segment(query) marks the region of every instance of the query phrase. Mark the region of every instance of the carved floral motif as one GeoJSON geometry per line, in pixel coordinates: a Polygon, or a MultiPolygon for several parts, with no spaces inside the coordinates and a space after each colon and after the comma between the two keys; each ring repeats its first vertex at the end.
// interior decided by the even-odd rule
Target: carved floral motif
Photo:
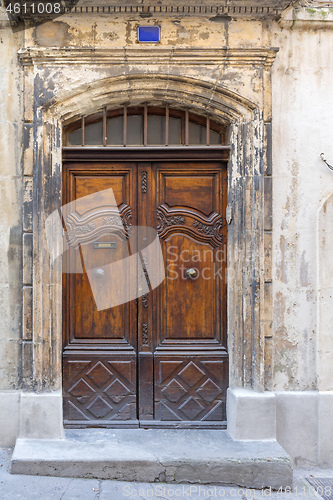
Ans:
{"type": "Polygon", "coordinates": [[[192,226],[198,230],[199,232],[208,236],[213,236],[218,241],[222,243],[223,239],[222,232],[223,222],[222,217],[216,221],[213,226],[211,225],[205,224],[197,220],[193,221],[192,226]]]}
{"type": "Polygon", "coordinates": [[[205,216],[197,210],[178,207],[176,208],[171,208],[166,205],[161,205],[157,210],[157,230],[160,238],[163,238],[178,226],[183,226],[182,232],[190,234],[200,241],[208,242],[211,246],[216,247],[223,243],[223,217],[215,212],[208,216],[205,216]]]}
{"type": "Polygon", "coordinates": [[[196,220],[194,222],[193,220],[192,226],[198,230],[200,232],[207,235],[213,235],[214,233],[214,229],[213,227],[196,220]]]}
{"type": "Polygon", "coordinates": [[[182,225],[186,223],[186,220],[184,216],[177,215],[173,216],[166,216],[161,210],[157,209],[157,219],[158,223],[157,230],[158,232],[162,232],[165,228],[166,227],[174,226],[178,225],[182,225]]]}
{"type": "Polygon", "coordinates": [[[93,222],[87,224],[86,225],[74,227],[74,231],[76,235],[82,235],[87,234],[94,230],[96,228],[96,224],[93,222]]]}
{"type": "Polygon", "coordinates": [[[102,223],[105,225],[113,225],[122,227],[123,226],[123,222],[121,218],[118,216],[107,216],[102,219],[102,223]]]}
{"type": "Polygon", "coordinates": [[[116,231],[121,238],[127,238],[131,235],[132,227],[131,219],[132,215],[132,209],[127,205],[123,205],[118,211],[114,209],[106,209],[92,212],[84,216],[81,216],[75,212],[70,213],[66,218],[66,231],[67,241],[69,246],[76,247],[81,243],[88,243],[99,237],[116,231]]]}

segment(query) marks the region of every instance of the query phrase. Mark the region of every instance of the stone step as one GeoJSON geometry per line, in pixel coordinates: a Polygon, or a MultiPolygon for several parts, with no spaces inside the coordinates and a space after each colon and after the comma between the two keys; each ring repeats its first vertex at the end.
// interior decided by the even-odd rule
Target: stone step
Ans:
{"type": "Polygon", "coordinates": [[[85,429],[83,430],[66,430],[64,440],[30,439],[18,439],[12,456],[11,473],[18,474],[109,479],[124,481],[235,485],[251,488],[260,488],[269,487],[276,489],[283,487],[292,486],[292,472],[291,459],[276,441],[233,441],[225,430],[155,429],[85,429]]]}

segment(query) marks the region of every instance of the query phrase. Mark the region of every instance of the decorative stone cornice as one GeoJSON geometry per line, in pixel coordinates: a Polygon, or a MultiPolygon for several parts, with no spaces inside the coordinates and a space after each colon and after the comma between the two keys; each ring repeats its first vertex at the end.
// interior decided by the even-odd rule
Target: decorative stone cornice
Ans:
{"type": "Polygon", "coordinates": [[[175,1],[167,1],[162,4],[152,0],[149,2],[121,1],[123,2],[111,1],[98,2],[83,0],[70,9],[66,9],[66,13],[81,14],[122,14],[139,15],[143,17],[159,16],[163,15],[174,16],[210,16],[208,17],[220,16],[230,18],[274,18],[279,17],[284,8],[291,4],[290,0],[266,0],[262,1],[250,0],[226,0],[216,1],[212,0],[206,3],[193,0],[180,4],[175,1]]]}
{"type": "Polygon", "coordinates": [[[65,49],[59,48],[31,48],[19,50],[19,58],[22,65],[92,65],[118,65],[122,64],[131,65],[147,64],[152,65],[221,65],[244,66],[271,67],[279,48],[253,48],[249,49],[237,48],[222,48],[218,49],[196,48],[153,48],[135,48],[113,49],[69,47],[65,49]]]}

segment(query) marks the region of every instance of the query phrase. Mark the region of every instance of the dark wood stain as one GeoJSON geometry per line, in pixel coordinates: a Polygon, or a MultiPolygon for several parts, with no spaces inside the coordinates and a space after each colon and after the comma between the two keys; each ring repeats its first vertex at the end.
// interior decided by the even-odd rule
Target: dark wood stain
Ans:
{"type": "MultiPolygon", "coordinates": [[[[227,181],[226,164],[219,161],[124,161],[74,161],[74,156],[64,165],[63,186],[63,204],[101,190],[112,188],[123,220],[131,213],[123,230],[112,235],[114,250],[95,248],[96,236],[82,235],[80,247],[69,252],[65,259],[73,259],[78,267],[83,260],[83,273],[63,275],[63,365],[65,426],[135,426],[178,425],[199,426],[224,425],[226,418],[226,392],[228,385],[228,360],[226,330],[226,243],[227,229],[225,218],[227,181]],[[128,254],[129,220],[133,226],[148,226],[156,228],[159,234],[166,271],[166,277],[161,285],[144,296],[109,309],[98,311],[90,285],[86,270],[123,260],[128,254]],[[194,268],[197,274],[195,279],[184,276],[188,268],[194,268]],[[142,190],[142,178],[146,186],[142,190]]],[[[98,242],[110,242],[110,234],[98,234],[98,242]]],[[[94,216],[99,217],[100,208],[88,206],[90,213],[95,210],[94,216]]],[[[105,296],[112,293],[106,285],[105,296]]],[[[144,271],[149,277],[149,268],[144,271]]]]}

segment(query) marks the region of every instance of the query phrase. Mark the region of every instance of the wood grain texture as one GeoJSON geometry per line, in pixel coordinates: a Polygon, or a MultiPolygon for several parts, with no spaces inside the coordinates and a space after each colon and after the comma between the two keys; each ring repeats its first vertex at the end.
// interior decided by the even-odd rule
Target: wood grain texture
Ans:
{"type": "Polygon", "coordinates": [[[173,355],[156,358],[155,368],[156,389],[155,404],[155,419],[163,421],[218,421],[222,423],[226,420],[226,395],[228,376],[228,367],[227,357],[213,356],[179,356],[173,355]]]}
{"type": "MultiPolygon", "coordinates": [[[[112,214],[104,214],[106,208],[89,206],[88,214],[69,214],[67,222],[72,249],[65,258],[76,260],[77,268],[83,262],[83,273],[64,274],[64,292],[63,296],[64,324],[63,374],[64,378],[64,415],[66,424],[82,426],[111,426],[121,422],[137,425],[137,421],[175,422],[224,424],[226,419],[226,392],[228,385],[228,361],[226,319],[226,245],[227,229],[225,218],[227,180],[225,164],[217,162],[164,162],[117,163],[68,163],[64,175],[64,204],[100,190],[113,188],[123,226],[118,228],[112,214]],[[131,226],[155,227],[159,235],[166,272],[166,277],[160,286],[152,290],[148,279],[149,290],[137,299],[108,309],[98,311],[85,268],[102,267],[125,258],[128,251],[128,238],[131,233],[131,226]],[[96,242],[110,242],[112,238],[113,248],[96,248],[96,242]],[[188,268],[194,269],[197,274],[193,279],[185,275],[188,268]]],[[[144,267],[144,276],[149,277],[149,265],[138,255],[144,267]]],[[[142,242],[137,241],[137,248],[142,248],[142,242]]],[[[105,294],[110,293],[106,282],[105,294]]],[[[145,236],[138,231],[138,238],[145,236]]]]}
{"type": "Polygon", "coordinates": [[[228,363],[226,325],[226,269],[227,265],[226,246],[227,227],[225,220],[226,196],[226,171],[220,163],[196,162],[183,164],[166,162],[153,164],[156,186],[157,226],[166,268],[166,279],[154,293],[154,301],[156,313],[155,358],[155,420],[166,421],[208,421],[225,421],[226,390],[228,385],[228,363]],[[192,280],[185,276],[188,269],[195,270],[195,276],[192,280]]]}
{"type": "MultiPolygon", "coordinates": [[[[104,310],[97,310],[94,296],[87,273],[88,269],[98,269],[128,257],[128,245],[127,241],[132,223],[136,224],[137,216],[136,185],[137,187],[136,166],[132,164],[125,165],[92,163],[88,165],[72,164],[65,169],[64,182],[64,204],[98,192],[98,201],[88,198],[84,205],[85,212],[80,214],[74,212],[66,215],[65,225],[68,233],[68,241],[71,251],[64,255],[68,270],[68,259],[75,260],[78,271],[81,263],[83,272],[64,274],[63,312],[63,336],[64,348],[63,361],[64,396],[64,414],[66,422],[107,423],[114,420],[133,421],[137,418],[136,374],[137,318],[137,306],[135,300],[104,310]],[[109,188],[113,190],[120,214],[112,213],[106,209],[108,201],[102,192],[109,188]],[[116,248],[95,248],[95,243],[112,242],[116,248]],[[111,363],[116,363],[118,368],[111,369],[111,363]],[[119,227],[120,220],[124,225],[119,227]]],[[[102,277],[101,284],[106,301],[109,294],[116,293],[102,277]]]]}

